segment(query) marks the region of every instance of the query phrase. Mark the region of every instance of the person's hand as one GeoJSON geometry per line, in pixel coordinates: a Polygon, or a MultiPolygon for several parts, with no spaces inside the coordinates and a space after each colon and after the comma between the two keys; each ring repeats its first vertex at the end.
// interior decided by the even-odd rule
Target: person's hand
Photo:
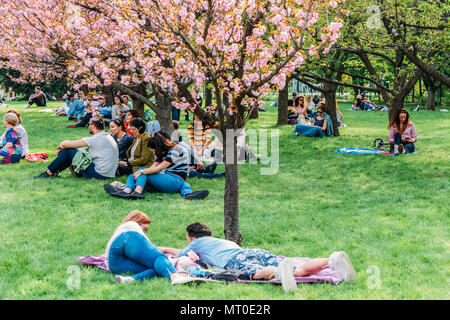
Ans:
{"type": "Polygon", "coordinates": [[[197,170],[204,170],[205,168],[204,163],[203,165],[202,161],[198,161],[197,166],[197,170]]]}
{"type": "Polygon", "coordinates": [[[60,151],[64,150],[60,147],[62,146],[58,146],[56,151],[56,155],[58,156],[60,152],[60,151]]]}
{"type": "Polygon", "coordinates": [[[120,166],[127,166],[127,162],[125,161],[119,161],[118,164],[120,166]]]}
{"type": "Polygon", "coordinates": [[[140,171],[136,171],[133,175],[134,180],[137,180],[139,177],[140,176],[143,174],[143,170],[138,170],[140,171]]]}

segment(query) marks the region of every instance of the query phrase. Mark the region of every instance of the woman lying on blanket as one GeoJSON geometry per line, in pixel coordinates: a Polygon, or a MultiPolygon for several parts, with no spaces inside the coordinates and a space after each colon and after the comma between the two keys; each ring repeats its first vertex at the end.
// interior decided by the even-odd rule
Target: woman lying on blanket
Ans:
{"type": "Polygon", "coordinates": [[[178,257],[184,256],[191,251],[195,252],[200,259],[208,265],[224,269],[231,269],[240,271],[244,273],[251,279],[262,279],[269,280],[275,277],[282,283],[283,288],[286,292],[296,289],[296,284],[295,277],[303,277],[315,274],[321,271],[325,267],[330,266],[340,274],[344,281],[351,281],[356,279],[356,273],[346,253],[342,251],[332,253],[329,258],[321,258],[313,259],[294,270],[292,259],[288,258],[282,259],[265,250],[259,249],[244,249],[235,243],[227,240],[212,237],[212,233],[210,228],[206,224],[197,222],[186,227],[188,246],[181,250],[170,248],[159,248],[160,252],[172,254],[178,257]]]}
{"type": "Polygon", "coordinates": [[[115,279],[117,283],[126,283],[148,279],[158,276],[164,277],[171,280],[172,284],[178,284],[185,283],[195,280],[182,273],[177,273],[175,269],[166,256],[157,249],[146,236],[146,234],[152,220],[144,213],[139,211],[133,211],[124,219],[122,223],[116,230],[107,245],[105,253],[105,260],[106,264],[113,273],[117,274],[115,279]],[[122,276],[120,275],[128,273],[135,274],[132,276],[122,276]]]}
{"type": "Polygon", "coordinates": [[[396,156],[400,153],[412,153],[415,151],[415,147],[414,143],[417,142],[418,138],[414,124],[409,120],[409,114],[406,109],[401,108],[398,112],[394,118],[390,121],[388,127],[389,131],[389,135],[388,140],[390,144],[390,149],[396,156]]]}

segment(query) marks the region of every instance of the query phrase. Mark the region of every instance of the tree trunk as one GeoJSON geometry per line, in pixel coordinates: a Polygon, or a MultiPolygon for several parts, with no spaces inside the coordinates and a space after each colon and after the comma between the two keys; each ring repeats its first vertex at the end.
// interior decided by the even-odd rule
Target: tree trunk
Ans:
{"type": "Polygon", "coordinates": [[[428,89],[428,98],[427,105],[428,111],[435,111],[436,101],[436,88],[434,84],[432,84],[428,89]]]}
{"type": "Polygon", "coordinates": [[[258,108],[254,108],[249,117],[249,119],[258,119],[259,117],[259,112],[258,108]]]}
{"type": "Polygon", "coordinates": [[[286,85],[283,90],[279,90],[278,97],[278,118],[277,125],[286,125],[288,122],[288,104],[289,96],[288,92],[290,86],[286,85]]]}
{"type": "Polygon", "coordinates": [[[325,91],[323,92],[325,97],[326,103],[326,112],[331,118],[333,126],[333,136],[339,136],[338,117],[337,119],[336,103],[337,103],[336,99],[336,95],[337,85],[330,83],[325,82],[324,87],[325,91]]]}
{"type": "Polygon", "coordinates": [[[391,102],[391,106],[389,109],[389,120],[393,119],[397,114],[399,110],[403,108],[404,106],[404,98],[401,98],[403,97],[397,95],[397,96],[394,97],[391,102]]]}
{"type": "MultiPolygon", "coordinates": [[[[145,109],[145,103],[137,99],[134,99],[132,100],[133,104],[133,109],[135,109],[138,113],[141,118],[144,119],[145,109]]],[[[135,92],[136,91],[141,95],[147,98],[148,97],[147,93],[146,86],[145,84],[140,84],[139,87],[135,88],[135,92]]]]}
{"type": "Polygon", "coordinates": [[[239,180],[238,175],[237,152],[236,138],[228,139],[224,136],[224,146],[223,144],[225,167],[225,184],[224,207],[224,230],[225,238],[238,244],[239,246],[242,242],[242,236],[240,231],[239,216],[239,180]]]}
{"type": "Polygon", "coordinates": [[[212,105],[212,92],[210,88],[206,84],[205,91],[205,106],[207,107],[211,105],[212,105]]]}
{"type": "Polygon", "coordinates": [[[168,107],[171,105],[169,97],[161,93],[154,89],[157,110],[156,111],[156,119],[159,121],[162,131],[165,132],[171,136],[174,130],[171,115],[171,107],[168,107]]]}

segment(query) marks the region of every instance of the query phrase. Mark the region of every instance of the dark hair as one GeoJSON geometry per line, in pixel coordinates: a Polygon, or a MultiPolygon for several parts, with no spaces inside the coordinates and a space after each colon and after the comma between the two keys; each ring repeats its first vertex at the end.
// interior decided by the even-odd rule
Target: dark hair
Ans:
{"type": "Polygon", "coordinates": [[[137,110],[133,109],[129,109],[128,111],[127,109],[127,113],[131,113],[131,114],[134,118],[138,118],[139,116],[139,112],[138,114],[137,110]]]}
{"type": "Polygon", "coordinates": [[[74,97],[75,97],[75,94],[74,93],[70,93],[68,96],[68,98],[69,100],[74,97]]]}
{"type": "Polygon", "coordinates": [[[388,127],[389,130],[391,126],[395,125],[397,129],[400,133],[403,133],[406,129],[409,123],[409,114],[407,110],[403,108],[399,109],[396,114],[390,121],[388,127]],[[404,124],[401,128],[400,120],[400,117],[399,117],[402,113],[406,114],[406,119],[404,124]]]}
{"type": "Polygon", "coordinates": [[[294,106],[297,106],[299,103],[302,98],[303,100],[303,107],[304,105],[304,97],[302,96],[297,96],[294,101],[294,106]]]}
{"type": "Polygon", "coordinates": [[[95,120],[91,119],[90,122],[91,120],[92,125],[94,125],[94,127],[98,130],[104,130],[105,124],[104,125],[104,121],[103,119],[99,119],[95,120]]]}
{"type": "Polygon", "coordinates": [[[34,88],[40,90],[42,89],[38,86],[37,86],[34,88]]]}
{"type": "Polygon", "coordinates": [[[189,236],[189,237],[198,238],[212,235],[211,229],[205,224],[204,223],[196,222],[187,226],[186,230],[189,236]]]}
{"type": "Polygon", "coordinates": [[[119,119],[116,119],[111,121],[111,122],[115,123],[117,126],[121,128],[121,130],[125,132],[126,131],[125,128],[123,121],[119,119]]]}
{"type": "Polygon", "coordinates": [[[177,130],[179,129],[179,123],[176,121],[172,121],[174,129],[177,130]]]}
{"type": "Polygon", "coordinates": [[[169,150],[176,146],[176,144],[172,142],[170,137],[167,133],[163,132],[158,132],[149,140],[148,147],[154,150],[155,150],[155,154],[157,158],[157,159],[161,159],[167,154],[169,150]]]}
{"type": "Polygon", "coordinates": [[[135,119],[134,119],[130,122],[130,126],[132,126],[138,129],[140,134],[141,134],[145,133],[146,129],[146,125],[144,121],[142,119],[138,118],[135,119]]]}
{"type": "Polygon", "coordinates": [[[119,98],[120,102],[120,104],[123,104],[124,103],[122,97],[120,95],[116,95],[113,97],[113,101],[115,104],[115,99],[118,98],[119,98]]]}

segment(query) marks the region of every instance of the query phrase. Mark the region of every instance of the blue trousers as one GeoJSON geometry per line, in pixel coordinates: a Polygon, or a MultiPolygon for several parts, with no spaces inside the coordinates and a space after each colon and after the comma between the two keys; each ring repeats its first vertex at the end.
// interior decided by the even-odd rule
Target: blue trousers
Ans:
{"type": "Polygon", "coordinates": [[[123,233],[113,241],[108,254],[108,261],[110,270],[116,274],[123,274],[132,273],[134,279],[140,281],[152,278],[156,276],[161,276],[169,279],[171,274],[177,272],[165,255],[161,252],[145,237],[137,232],[131,231],[123,233]]]}
{"type": "MultiPolygon", "coordinates": [[[[62,149],[59,153],[56,159],[48,166],[48,170],[49,170],[53,173],[57,173],[62,171],[68,168],[72,163],[74,157],[77,152],[77,149],[62,149]]],[[[88,168],[80,172],[84,177],[89,179],[92,178],[102,180],[106,178],[99,174],[95,170],[95,164],[91,163],[88,168]]]]}
{"type": "Polygon", "coordinates": [[[390,149],[392,150],[394,149],[394,145],[395,144],[398,145],[403,144],[405,149],[406,153],[414,153],[415,151],[415,147],[414,143],[404,141],[406,142],[403,142],[401,136],[401,135],[398,131],[396,134],[395,132],[394,139],[394,144],[393,144],[390,144],[390,149]]]}
{"type": "Polygon", "coordinates": [[[140,186],[149,192],[174,193],[180,193],[184,197],[188,194],[192,193],[192,190],[189,184],[185,182],[182,178],[174,174],[170,173],[156,173],[158,174],[145,175],[141,174],[135,182],[133,174],[129,175],[127,182],[126,187],[134,191],[136,186],[140,186]]]}

